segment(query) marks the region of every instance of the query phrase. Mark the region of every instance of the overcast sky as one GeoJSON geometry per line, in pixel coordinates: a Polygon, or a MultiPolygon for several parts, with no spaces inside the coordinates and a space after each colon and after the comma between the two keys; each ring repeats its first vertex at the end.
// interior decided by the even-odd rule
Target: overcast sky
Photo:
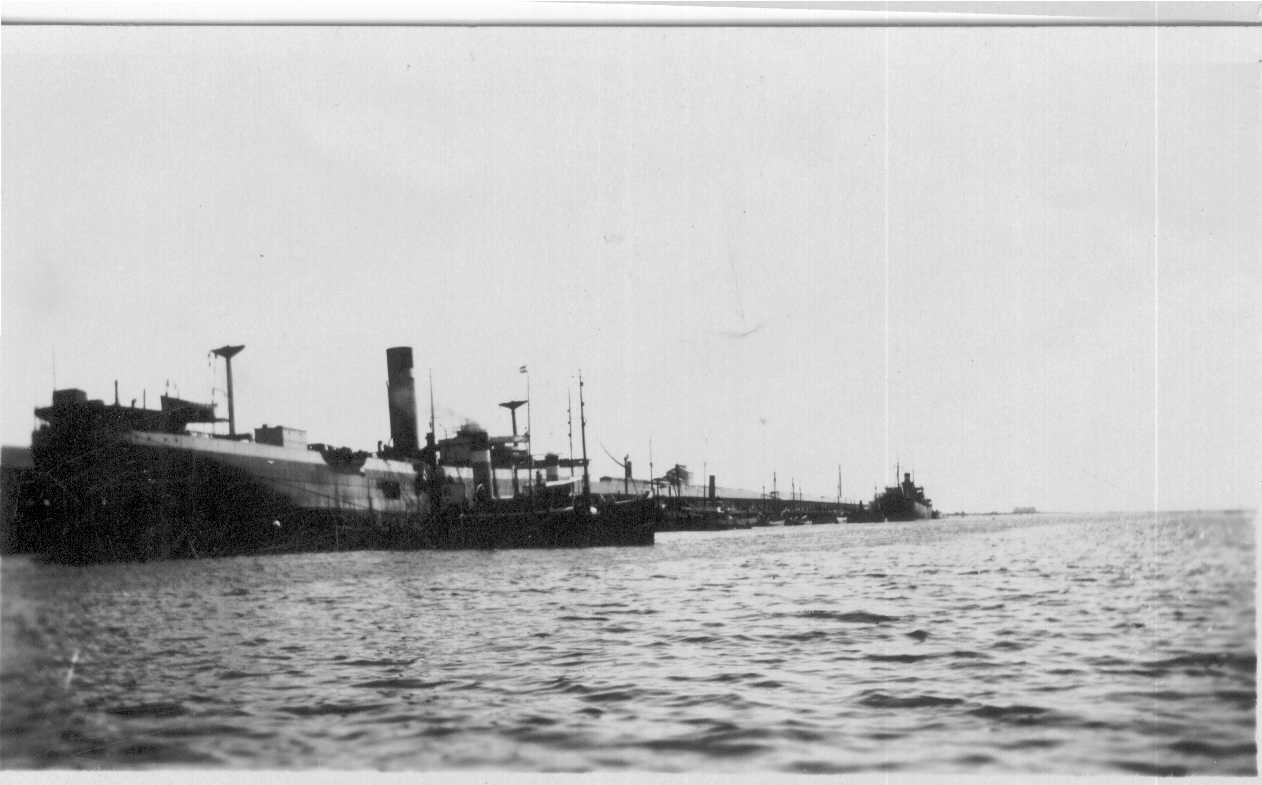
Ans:
{"type": "Polygon", "coordinates": [[[453,431],[465,417],[503,433],[509,418],[496,402],[523,396],[529,365],[536,450],[566,452],[566,392],[583,369],[596,475],[619,473],[601,445],[647,474],[650,438],[657,471],[677,461],[735,487],[805,485],[808,492],[833,495],[839,466],[846,497],[867,497],[903,463],[944,510],[1252,507],[1262,488],[1262,259],[1262,131],[1259,108],[1262,38],[1257,28],[852,29],[4,27],[3,34],[2,441],[27,445],[35,408],[57,384],[109,399],[116,378],[123,401],[170,392],[205,401],[224,381],[206,351],[229,342],[247,345],[234,363],[239,428],[278,423],[307,429],[312,440],[370,449],[387,436],[385,348],[412,344],[420,395],[432,368],[439,425],[453,431]]]}

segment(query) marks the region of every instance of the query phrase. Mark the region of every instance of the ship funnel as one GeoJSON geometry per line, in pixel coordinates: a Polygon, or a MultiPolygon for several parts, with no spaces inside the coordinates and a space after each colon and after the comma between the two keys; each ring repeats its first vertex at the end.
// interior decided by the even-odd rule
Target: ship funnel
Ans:
{"type": "Polygon", "coordinates": [[[490,440],[486,432],[482,431],[476,431],[471,434],[470,449],[470,460],[473,477],[475,502],[484,502],[498,497],[492,461],[490,440]]]}
{"type": "Polygon", "coordinates": [[[413,360],[412,347],[393,347],[386,350],[388,374],[388,402],[391,438],[394,449],[402,452],[413,453],[418,451],[418,430],[414,383],[412,374],[413,360]]]}

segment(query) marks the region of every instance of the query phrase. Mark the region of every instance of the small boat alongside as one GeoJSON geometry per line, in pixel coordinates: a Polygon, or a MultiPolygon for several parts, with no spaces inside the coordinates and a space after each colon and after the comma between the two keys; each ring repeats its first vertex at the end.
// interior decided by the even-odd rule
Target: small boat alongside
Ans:
{"type": "Polygon", "coordinates": [[[783,521],[783,525],[788,526],[798,526],[805,525],[811,522],[807,512],[789,511],[784,514],[783,521]]]}

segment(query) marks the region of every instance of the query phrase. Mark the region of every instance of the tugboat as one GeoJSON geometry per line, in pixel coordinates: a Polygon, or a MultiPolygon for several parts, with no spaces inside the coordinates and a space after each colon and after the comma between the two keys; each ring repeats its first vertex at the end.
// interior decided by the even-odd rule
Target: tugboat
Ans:
{"type": "Polygon", "coordinates": [[[933,509],[932,501],[925,496],[923,486],[916,486],[912,480],[910,471],[902,474],[902,481],[894,486],[887,486],[882,493],[876,495],[867,509],[860,508],[846,513],[847,521],[851,523],[862,522],[907,521],[939,518],[939,513],[933,509]]]}

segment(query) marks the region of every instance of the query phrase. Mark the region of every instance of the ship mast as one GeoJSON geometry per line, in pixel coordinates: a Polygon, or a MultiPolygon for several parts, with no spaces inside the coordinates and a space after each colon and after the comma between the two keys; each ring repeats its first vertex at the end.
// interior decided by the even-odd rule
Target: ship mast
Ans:
{"type": "Polygon", "coordinates": [[[580,423],[583,471],[583,501],[585,508],[590,507],[590,481],[588,467],[585,426],[586,426],[584,397],[583,392],[584,383],[580,371],[579,376],[580,406],[580,423]]]}
{"type": "Polygon", "coordinates": [[[436,440],[435,409],[434,400],[434,393],[432,377],[432,369],[429,369],[428,375],[430,410],[429,425],[429,435],[427,441],[432,448],[436,440]]]}
{"type": "Polygon", "coordinates": [[[226,371],[228,415],[229,431],[229,438],[235,438],[235,419],[233,385],[233,379],[230,359],[245,348],[244,345],[226,345],[212,350],[212,354],[225,358],[226,371]]]}
{"type": "Polygon", "coordinates": [[[570,476],[574,477],[573,466],[573,458],[574,460],[572,433],[572,394],[567,384],[567,422],[569,449],[569,456],[570,462],[569,466],[570,472],[570,476]]]}
{"type": "Polygon", "coordinates": [[[528,484],[530,490],[530,494],[533,499],[535,485],[534,474],[535,476],[533,450],[533,434],[531,426],[531,413],[532,409],[530,389],[530,378],[528,366],[522,366],[522,371],[526,376],[526,406],[527,418],[526,439],[528,454],[529,477],[528,484]]]}
{"type": "Polygon", "coordinates": [[[652,438],[650,435],[649,442],[649,448],[648,452],[649,456],[649,470],[650,468],[649,478],[652,494],[655,499],[658,495],[657,490],[657,482],[654,473],[654,469],[652,443],[652,438]]]}
{"type": "Polygon", "coordinates": [[[430,411],[429,422],[429,432],[427,433],[425,454],[428,465],[428,470],[426,474],[428,481],[427,485],[430,496],[430,510],[437,510],[441,507],[443,495],[443,484],[440,474],[440,464],[436,433],[436,421],[433,377],[432,368],[427,371],[428,378],[430,411]]]}
{"type": "MultiPolygon", "coordinates": [[[[529,401],[513,400],[501,403],[498,405],[509,410],[511,417],[513,441],[513,450],[518,449],[518,443],[517,439],[518,435],[516,415],[516,409],[520,406],[528,404],[529,401]]],[[[516,497],[519,493],[518,468],[519,464],[516,459],[513,463],[513,492],[516,497]]],[[[533,484],[533,471],[531,471],[531,476],[528,480],[528,484],[533,484]]],[[[527,440],[528,450],[529,448],[529,441],[527,440]]]]}

